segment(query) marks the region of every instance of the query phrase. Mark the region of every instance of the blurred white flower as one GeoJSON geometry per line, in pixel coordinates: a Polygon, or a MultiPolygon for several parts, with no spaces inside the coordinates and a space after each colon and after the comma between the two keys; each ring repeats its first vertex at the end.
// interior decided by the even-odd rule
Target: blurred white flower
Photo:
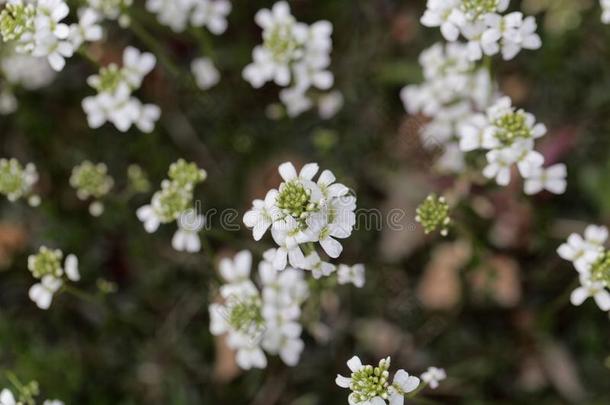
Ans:
{"type": "Polygon", "coordinates": [[[441,368],[433,367],[429,367],[426,372],[422,373],[421,378],[422,381],[430,386],[430,388],[435,389],[439,386],[439,383],[447,378],[445,370],[441,368]]]}
{"type": "Polygon", "coordinates": [[[605,312],[610,311],[610,292],[606,291],[607,285],[602,281],[592,281],[590,276],[582,273],[579,278],[581,285],[572,292],[570,299],[572,304],[578,306],[582,304],[588,298],[592,297],[600,309],[605,312]]]}
{"type": "Polygon", "coordinates": [[[191,70],[196,82],[198,87],[203,90],[206,90],[215,86],[220,80],[220,73],[214,65],[211,59],[207,58],[196,58],[191,64],[191,70]]]}
{"type": "Polygon", "coordinates": [[[318,98],[318,111],[319,115],[322,119],[327,120],[332,118],[343,108],[344,102],[344,97],[340,91],[333,91],[322,95],[318,98]]]}
{"type": "Polygon", "coordinates": [[[567,175],[567,169],[565,164],[557,164],[547,168],[535,167],[525,181],[524,186],[526,195],[536,194],[544,190],[548,191],[555,194],[562,194],[565,192],[567,185],[566,179],[567,175]]]}
{"type": "Polygon", "coordinates": [[[327,21],[319,21],[309,25],[297,21],[291,13],[289,5],[286,1],[279,1],[270,9],[263,9],[258,11],[255,17],[256,24],[263,29],[262,37],[264,42],[254,48],[252,54],[252,63],[245,67],[242,73],[243,78],[255,88],[260,88],[266,83],[272,81],[279,86],[288,87],[280,92],[280,99],[287,109],[290,116],[297,116],[313,107],[314,103],[308,93],[312,87],[322,90],[327,90],[331,88],[334,82],[334,76],[328,69],[330,62],[330,53],[332,49],[332,24],[327,21]]]}
{"type": "Polygon", "coordinates": [[[47,310],[51,305],[54,294],[60,289],[63,284],[62,280],[51,275],[42,276],[41,282],[31,286],[28,293],[30,298],[40,309],[47,310]]]}
{"type": "Polygon", "coordinates": [[[600,4],[602,8],[602,22],[606,24],[610,24],[610,0],[600,0],[600,4]]]}
{"type": "Polygon", "coordinates": [[[350,283],[359,288],[362,288],[365,284],[365,266],[362,264],[358,264],[351,266],[340,264],[337,269],[338,275],[338,283],[341,284],[350,284],[350,283]]]}
{"type": "Polygon", "coordinates": [[[103,30],[100,24],[101,18],[98,12],[91,8],[82,8],[78,10],[79,18],[79,22],[70,25],[70,30],[69,39],[74,49],[78,49],[84,42],[95,42],[101,40],[103,36],[103,30]]]}

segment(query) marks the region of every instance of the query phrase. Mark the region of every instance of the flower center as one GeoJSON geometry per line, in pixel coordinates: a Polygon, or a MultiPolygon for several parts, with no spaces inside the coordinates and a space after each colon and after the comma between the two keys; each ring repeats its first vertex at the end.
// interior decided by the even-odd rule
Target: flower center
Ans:
{"type": "Polygon", "coordinates": [[[290,60],[293,53],[297,46],[297,42],[294,37],[292,31],[292,23],[285,23],[283,24],[276,24],[271,31],[266,32],[264,35],[264,45],[271,53],[275,61],[286,62],[290,60]]]}
{"type": "Polygon", "coordinates": [[[33,28],[36,11],[33,5],[15,4],[7,4],[4,9],[0,14],[0,32],[4,41],[18,40],[24,32],[33,28]]]}
{"type": "Polygon", "coordinates": [[[441,229],[441,233],[444,237],[448,232],[448,227],[451,221],[449,213],[449,206],[444,197],[438,197],[435,195],[429,195],[420,206],[416,209],[416,221],[420,223],[423,226],[425,233],[430,233],[439,228],[441,229]]]}
{"type": "Polygon", "coordinates": [[[253,336],[262,329],[264,323],[264,319],[262,315],[262,302],[258,296],[244,298],[240,297],[229,304],[230,311],[228,315],[228,323],[234,329],[245,334],[253,336]]]}
{"type": "Polygon", "coordinates": [[[178,218],[189,206],[193,197],[191,192],[172,183],[167,186],[162,188],[162,190],[158,191],[153,198],[153,207],[159,218],[163,223],[168,223],[178,218]]]}
{"type": "Polygon", "coordinates": [[[468,16],[472,20],[477,20],[483,17],[485,14],[490,13],[497,11],[499,0],[462,0],[461,8],[468,16]]]}
{"type": "Polygon", "coordinates": [[[100,92],[114,92],[119,85],[123,80],[123,75],[121,69],[120,70],[116,64],[111,64],[106,67],[102,67],[99,74],[100,80],[99,84],[96,89],[100,92]]]}
{"type": "Polygon", "coordinates": [[[386,400],[389,396],[388,389],[389,385],[388,381],[389,375],[388,368],[389,370],[390,363],[389,359],[382,359],[377,367],[367,365],[351,375],[351,381],[350,388],[353,392],[352,397],[356,403],[368,401],[375,397],[380,397],[386,400]]]}
{"type": "Polygon", "coordinates": [[[495,135],[498,140],[505,146],[510,146],[518,139],[528,139],[532,137],[531,130],[527,124],[525,115],[519,111],[504,115],[493,123],[497,129],[495,135]]]}
{"type": "Polygon", "coordinates": [[[276,205],[286,214],[298,219],[302,219],[310,212],[316,210],[317,204],[311,201],[311,190],[307,189],[298,181],[291,181],[282,185],[276,200],[276,205]]]}
{"type": "Polygon", "coordinates": [[[35,278],[41,278],[47,275],[51,275],[55,277],[60,277],[63,273],[61,262],[63,255],[61,251],[49,249],[43,246],[40,249],[38,254],[30,256],[28,259],[28,267],[35,278]]]}
{"type": "Polygon", "coordinates": [[[593,264],[591,268],[591,272],[593,280],[605,282],[606,286],[610,286],[610,251],[605,251],[593,264]]]}

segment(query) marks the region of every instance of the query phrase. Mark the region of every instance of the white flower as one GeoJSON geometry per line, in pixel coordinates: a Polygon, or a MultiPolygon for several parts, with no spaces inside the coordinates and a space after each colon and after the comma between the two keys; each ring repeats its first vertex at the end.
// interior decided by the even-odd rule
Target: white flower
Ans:
{"type": "Polygon", "coordinates": [[[201,241],[198,234],[205,224],[205,217],[201,215],[198,215],[194,209],[189,209],[182,214],[178,220],[178,229],[175,233],[172,239],[172,247],[178,251],[183,251],[191,253],[195,253],[201,251],[201,241]]]}
{"type": "Polygon", "coordinates": [[[505,186],[509,184],[511,176],[511,166],[517,162],[518,157],[513,149],[507,148],[508,149],[493,150],[487,153],[486,156],[488,164],[483,171],[483,175],[488,178],[494,178],[499,185],[505,186]]]}
{"type": "Polygon", "coordinates": [[[103,36],[103,29],[99,24],[101,17],[98,12],[91,8],[83,8],[79,10],[79,22],[71,25],[70,30],[69,39],[74,49],[78,49],[84,42],[95,42],[101,40],[103,36]]]}
{"type": "Polygon", "coordinates": [[[602,22],[605,24],[610,24],[610,0],[600,0],[600,4],[602,8],[602,22]]]}
{"type": "Polygon", "coordinates": [[[281,101],[287,109],[288,116],[295,117],[310,109],[313,105],[313,101],[306,95],[305,90],[298,87],[284,89],[280,92],[279,97],[281,101]]]}
{"type": "Polygon", "coordinates": [[[274,189],[267,193],[265,200],[254,200],[252,209],[244,215],[244,222],[248,228],[252,228],[255,240],[259,240],[270,227],[273,239],[278,246],[270,260],[278,270],[282,270],[288,263],[295,268],[306,268],[314,266],[306,260],[303,251],[307,244],[308,255],[314,243],[318,242],[324,251],[332,258],[339,257],[343,246],[335,239],[344,239],[351,235],[355,222],[356,197],[349,195],[349,188],[335,181],[333,173],[325,169],[315,183],[313,179],[320,169],[316,163],[306,164],[298,174],[294,166],[288,162],[280,165],[278,170],[284,182],[280,186],[278,191],[274,189]]]}
{"type": "Polygon", "coordinates": [[[579,279],[580,279],[581,286],[574,290],[571,295],[571,303],[576,306],[581,305],[587,298],[592,297],[598,306],[603,311],[610,311],[610,293],[606,289],[606,284],[602,281],[593,281],[587,274],[581,274],[579,279]]]}
{"type": "Polygon", "coordinates": [[[226,0],[199,0],[194,2],[194,8],[190,16],[191,24],[196,27],[206,26],[210,32],[216,35],[220,35],[226,31],[228,25],[227,20],[227,16],[231,13],[232,6],[230,2],[226,0]]]}
{"type": "Polygon", "coordinates": [[[203,90],[206,90],[216,85],[220,80],[220,74],[214,65],[210,58],[196,58],[191,64],[191,70],[195,78],[195,80],[199,88],[203,90]]]}
{"type": "Polygon", "coordinates": [[[65,405],[63,401],[57,400],[45,400],[43,403],[43,405],[65,405]]]}
{"type": "Polygon", "coordinates": [[[29,297],[40,309],[47,310],[51,305],[54,294],[60,289],[63,284],[62,280],[51,275],[45,275],[41,280],[41,282],[33,285],[29,291],[29,297]]]}
{"type": "Polygon", "coordinates": [[[485,21],[488,27],[482,36],[481,41],[484,52],[489,55],[495,54],[498,50],[502,49],[502,55],[505,60],[509,60],[515,57],[519,53],[521,49],[537,49],[541,47],[541,40],[538,34],[536,33],[537,25],[533,17],[523,18],[522,12],[513,12],[503,16],[496,14],[486,14],[485,21]],[[500,41],[500,45],[496,44],[500,41]]]}
{"type": "Polygon", "coordinates": [[[524,186],[526,195],[536,194],[544,190],[548,191],[555,194],[562,194],[565,192],[567,185],[566,179],[567,175],[567,169],[565,164],[557,164],[547,168],[535,167],[526,179],[524,186]]]}
{"type": "Polygon", "coordinates": [[[123,57],[123,66],[121,71],[124,81],[133,89],[138,89],[141,85],[143,78],[153,70],[156,64],[156,57],[151,53],[139,51],[136,47],[129,46],[124,50],[123,57]]]}
{"type": "Polygon", "coordinates": [[[146,205],[139,208],[136,212],[138,218],[144,225],[146,232],[150,233],[154,233],[158,228],[161,223],[161,219],[152,206],[153,205],[146,205]]]}
{"type": "Polygon", "coordinates": [[[599,257],[603,250],[603,245],[606,241],[608,237],[608,232],[607,228],[590,225],[585,229],[585,238],[578,234],[574,233],[569,236],[566,243],[562,244],[557,250],[557,252],[561,258],[572,262],[577,271],[582,274],[586,274],[589,270],[591,266],[599,257]]]}
{"type": "Polygon", "coordinates": [[[403,369],[397,371],[391,384],[389,382],[389,376],[390,358],[388,357],[380,361],[378,366],[363,365],[361,360],[356,355],[346,363],[351,372],[351,377],[345,377],[341,375],[337,375],[335,382],[339,387],[351,389],[352,391],[348,398],[349,405],[386,405],[386,401],[391,405],[403,405],[405,395],[416,390],[420,382],[419,378],[410,375],[403,369]]]}
{"type": "Polygon", "coordinates": [[[270,9],[263,9],[258,11],[255,17],[255,21],[263,30],[263,43],[255,47],[252,52],[252,62],[244,68],[241,76],[255,88],[259,88],[269,81],[273,81],[278,85],[286,88],[280,92],[280,99],[287,109],[290,116],[296,116],[313,107],[313,102],[308,92],[312,87],[322,90],[327,90],[331,88],[334,82],[334,76],[328,69],[331,60],[332,42],[331,37],[333,28],[331,23],[327,21],[319,21],[309,25],[295,21],[295,17],[291,15],[290,8],[286,1],[279,1],[270,9]]]}
{"type": "Polygon", "coordinates": [[[61,71],[66,65],[65,59],[73,56],[74,50],[72,44],[66,41],[57,40],[59,39],[52,35],[40,35],[37,40],[36,48],[32,52],[32,56],[37,57],[41,57],[46,56],[51,67],[56,71],[61,71]]]}
{"type": "Polygon", "coordinates": [[[441,368],[433,367],[429,367],[426,372],[422,373],[421,377],[422,381],[429,385],[431,389],[436,389],[441,381],[445,380],[447,377],[445,370],[441,368]]]}
{"type": "Polygon", "coordinates": [[[318,113],[321,119],[327,120],[332,118],[343,108],[344,102],[344,97],[340,91],[333,91],[323,95],[318,99],[318,113]]]}
{"type": "Polygon", "coordinates": [[[131,97],[131,91],[126,83],[121,83],[114,93],[103,92],[95,96],[86,97],[82,103],[83,110],[86,112],[89,126],[94,129],[101,127],[105,122],[111,122],[120,132],[126,132],[140,117],[141,111],[140,104],[131,97]]]}
{"type": "Polygon", "coordinates": [[[464,25],[466,21],[466,17],[459,9],[460,0],[428,0],[427,5],[427,9],[421,19],[422,25],[429,27],[440,27],[442,33],[445,39],[451,42],[456,41],[460,33],[460,27],[464,25]]]}
{"type": "Polygon", "coordinates": [[[481,149],[483,148],[485,130],[489,124],[485,115],[483,114],[474,114],[459,126],[458,132],[460,139],[459,145],[461,150],[465,152],[481,149]]]}
{"type": "Polygon", "coordinates": [[[66,258],[64,264],[64,269],[65,273],[69,280],[76,282],[80,280],[80,275],[78,267],[79,266],[78,259],[75,255],[69,254],[66,258]]]}
{"type": "Polygon", "coordinates": [[[309,294],[308,286],[303,277],[302,273],[291,267],[279,272],[271,264],[276,252],[272,249],[264,252],[264,260],[259,263],[259,275],[262,287],[260,291],[250,278],[252,257],[249,251],[239,252],[234,259],[222,259],[219,270],[222,276],[228,283],[221,286],[220,293],[224,300],[224,304],[210,304],[210,332],[215,335],[227,335],[227,345],[236,351],[236,360],[241,369],[264,368],[267,364],[265,352],[274,355],[279,355],[283,362],[290,366],[296,365],[304,348],[304,344],[300,337],[303,329],[299,321],[301,313],[300,307],[309,294]]]}
{"type": "Polygon", "coordinates": [[[351,266],[340,264],[338,267],[338,280],[339,284],[352,284],[359,288],[363,287],[366,281],[365,276],[365,268],[363,264],[358,264],[351,266]]]}
{"type": "Polygon", "coordinates": [[[17,404],[13,394],[10,390],[6,389],[3,389],[0,393],[0,405],[15,405],[17,404]]]}

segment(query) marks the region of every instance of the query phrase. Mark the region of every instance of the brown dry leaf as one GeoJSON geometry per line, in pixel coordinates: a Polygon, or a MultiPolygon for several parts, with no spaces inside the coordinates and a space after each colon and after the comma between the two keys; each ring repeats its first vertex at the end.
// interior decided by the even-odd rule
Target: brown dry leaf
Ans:
{"type": "Polygon", "coordinates": [[[382,358],[392,354],[396,353],[400,350],[404,350],[406,346],[412,346],[412,339],[411,335],[404,333],[398,326],[380,319],[363,319],[356,322],[355,326],[356,336],[359,342],[366,348],[368,352],[372,353],[377,357],[382,358]]]}
{"type": "Polygon", "coordinates": [[[235,354],[233,350],[229,348],[226,342],[226,336],[215,336],[215,345],[216,359],[213,372],[213,379],[218,382],[225,383],[230,381],[242,373],[235,360],[235,354]]]}
{"type": "Polygon", "coordinates": [[[25,247],[28,237],[25,229],[19,225],[6,223],[2,223],[0,226],[0,268],[8,267],[11,264],[13,255],[17,252],[22,251],[25,247]]]}
{"type": "Polygon", "coordinates": [[[417,288],[417,296],[423,307],[432,310],[449,310],[456,306],[460,300],[462,291],[460,282],[459,271],[466,263],[471,255],[471,249],[469,244],[464,241],[458,241],[454,243],[446,243],[441,245],[434,250],[433,256],[426,268],[417,288]]]}
{"type": "Polygon", "coordinates": [[[507,256],[498,255],[492,257],[472,272],[469,276],[469,281],[477,299],[481,300],[488,297],[503,307],[513,307],[517,305],[521,299],[522,293],[520,278],[520,268],[518,262],[507,256]]]}

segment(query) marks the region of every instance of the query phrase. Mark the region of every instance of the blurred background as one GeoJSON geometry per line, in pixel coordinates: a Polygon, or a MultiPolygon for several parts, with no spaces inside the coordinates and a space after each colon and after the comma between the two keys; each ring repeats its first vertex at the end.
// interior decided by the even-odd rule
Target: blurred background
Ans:
{"type": "MultiPolygon", "coordinates": [[[[434,170],[435,152],[422,149],[417,132],[423,118],[407,116],[399,98],[401,87],[422,81],[418,53],[441,39],[439,31],[418,24],[426,3],[422,0],[290,0],[294,16],[307,24],[325,18],[334,24],[333,72],[346,104],[338,116],[324,122],[314,110],[294,119],[269,113],[279,90],[271,84],[257,91],[241,78],[241,69],[250,62],[252,48],[260,42],[260,31],[252,19],[257,10],[273,5],[267,0],[234,1],[227,32],[204,45],[190,33],[176,34],[158,23],[137,0],[131,13],[180,70],[176,76],[161,62],[145,82],[140,98],[160,104],[164,114],[153,134],[119,133],[111,126],[89,130],[80,101],[93,92],[84,81],[98,69],[76,55],[51,86],[38,91],[18,91],[19,110],[0,119],[0,156],[37,164],[42,205],[34,209],[21,202],[0,201],[0,369],[12,371],[23,380],[37,380],[45,393],[71,404],[181,404],[322,405],[347,403],[347,392],[334,385],[335,374],[347,372],[345,361],[355,354],[371,364],[390,354],[393,366],[418,374],[433,365],[446,368],[449,378],[435,391],[427,390],[413,404],[610,404],[610,329],[607,315],[589,301],[577,309],[568,302],[577,274],[554,252],[570,232],[580,232],[587,223],[610,224],[610,27],[602,24],[597,0],[513,0],[511,7],[536,16],[544,43],[541,50],[523,52],[512,62],[494,60],[494,72],[502,91],[550,128],[539,147],[550,163],[564,161],[569,165],[568,190],[564,196],[524,197],[520,183],[503,188],[444,175],[434,170]],[[356,231],[346,242],[341,262],[367,264],[366,287],[319,288],[305,307],[305,351],[297,368],[287,368],[275,357],[266,370],[241,373],[223,342],[209,334],[208,306],[220,281],[215,270],[218,259],[248,248],[259,258],[272,244],[270,238],[256,244],[239,219],[251,202],[279,183],[276,166],[287,159],[299,165],[315,160],[358,194],[358,208],[381,210],[384,214],[381,225],[356,231]],[[125,195],[127,166],[135,163],[145,169],[154,191],[165,176],[169,164],[182,157],[208,170],[208,180],[196,189],[203,211],[233,209],[240,213],[231,229],[221,228],[219,215],[209,217],[211,228],[203,232],[205,251],[194,256],[171,250],[172,226],[147,235],[134,213],[152,194],[125,195]],[[117,291],[101,300],[85,300],[66,294],[59,295],[49,311],[40,311],[26,296],[32,281],[26,258],[44,244],[80,256],[81,288],[94,291],[99,278],[116,284],[117,291]],[[68,183],[71,169],[85,159],[106,163],[116,182],[102,217],[93,218],[68,183]],[[425,236],[414,220],[416,207],[428,193],[451,189],[460,196],[453,216],[460,229],[447,237],[425,236]],[[222,75],[221,83],[207,92],[196,92],[183,83],[192,58],[203,55],[212,56],[222,75]]],[[[90,53],[104,62],[118,61],[126,45],[155,52],[133,30],[110,26],[108,39],[90,47],[90,53]]],[[[0,387],[7,384],[0,371],[0,387]]]]}

